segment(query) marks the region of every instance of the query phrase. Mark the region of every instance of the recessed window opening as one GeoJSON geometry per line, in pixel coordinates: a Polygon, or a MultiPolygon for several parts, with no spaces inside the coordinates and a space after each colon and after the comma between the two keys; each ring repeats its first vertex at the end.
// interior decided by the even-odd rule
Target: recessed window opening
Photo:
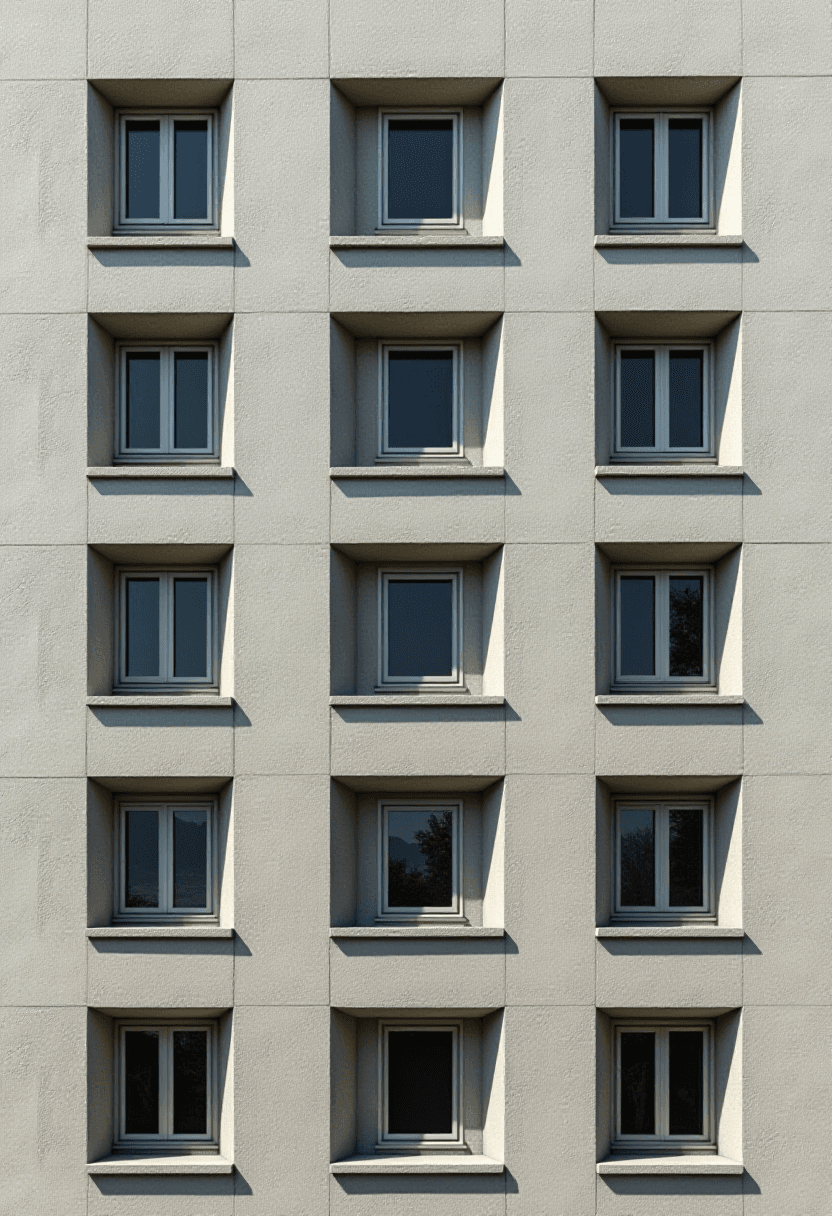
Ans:
{"type": "Polygon", "coordinates": [[[118,224],[123,227],[170,227],[193,228],[214,226],[216,201],[215,133],[216,117],[213,112],[166,114],[143,112],[119,115],[117,120],[118,142],[118,224]]]}
{"type": "Polygon", "coordinates": [[[461,137],[462,111],[381,112],[380,117],[380,186],[379,190],[380,228],[407,228],[425,226],[458,227],[462,225],[461,203],[462,157],[461,137]]]}
{"type": "Polygon", "coordinates": [[[627,799],[616,803],[615,836],[614,917],[630,921],[653,921],[713,918],[712,835],[712,808],[709,802],[674,801],[669,803],[627,799]]]}
{"type": "Polygon", "coordinates": [[[713,1089],[712,1062],[712,1023],[681,1023],[669,1024],[618,1024],[615,1031],[616,1075],[615,1109],[616,1147],[620,1150],[635,1150],[677,1152],[681,1149],[714,1152],[712,1101],[713,1089]]]}
{"type": "Polygon", "coordinates": [[[120,572],[118,583],[118,683],[125,688],[145,688],[158,691],[162,685],[184,691],[216,685],[216,580],[214,570],[178,570],[163,571],[127,570],[120,572]]]}
{"type": "Polygon", "coordinates": [[[439,690],[463,687],[463,675],[461,665],[462,612],[462,571],[426,571],[416,572],[379,571],[380,662],[379,683],[381,688],[415,689],[436,686],[439,690]]]}
{"type": "Polygon", "coordinates": [[[216,917],[216,875],[215,808],[213,803],[181,802],[171,803],[121,802],[118,812],[117,896],[116,919],[136,921],[178,921],[216,917]]]}
{"type": "Polygon", "coordinates": [[[379,459],[445,458],[462,454],[461,432],[462,366],[460,345],[396,345],[380,343],[380,392],[379,459]]]}
{"type": "Polygon", "coordinates": [[[380,885],[379,918],[387,920],[437,919],[462,918],[461,874],[462,870],[462,803],[430,800],[395,800],[379,803],[380,856],[380,885]]]}
{"type": "Polygon", "coordinates": [[[115,1149],[178,1152],[216,1150],[216,1037],[214,1024],[205,1022],[164,1024],[144,1022],[117,1023],[117,1103],[115,1149]]]}
{"type": "Polygon", "coordinates": [[[710,221],[710,115],[705,112],[686,113],[677,111],[660,113],[618,112],[614,119],[614,208],[615,222],[622,225],[683,227],[707,225],[710,221]]]}
{"type": "Polygon", "coordinates": [[[701,458],[713,455],[711,361],[709,344],[680,343],[666,346],[628,343],[617,346],[615,354],[615,435],[614,450],[619,457],[633,460],[701,458]]]}
{"type": "Polygon", "coordinates": [[[668,689],[713,685],[712,628],[712,573],[709,569],[627,570],[615,574],[615,684],[620,685],[665,685],[668,689]]]}
{"type": "Polygon", "coordinates": [[[157,460],[161,457],[185,460],[216,456],[216,348],[213,344],[179,346],[132,344],[119,347],[117,458],[134,462],[157,460]]]}
{"type": "Polygon", "coordinates": [[[425,1146],[435,1149],[461,1147],[464,1140],[460,1110],[460,1047],[461,1027],[459,1023],[380,1023],[380,1083],[381,1097],[379,1148],[398,1147],[402,1149],[425,1146]]]}

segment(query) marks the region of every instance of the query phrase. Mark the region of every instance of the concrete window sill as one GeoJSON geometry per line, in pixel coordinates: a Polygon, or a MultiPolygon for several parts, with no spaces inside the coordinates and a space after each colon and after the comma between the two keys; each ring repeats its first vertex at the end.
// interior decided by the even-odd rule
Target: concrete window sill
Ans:
{"type": "Polygon", "coordinates": [[[381,925],[377,926],[341,927],[330,928],[330,937],[334,939],[351,938],[418,939],[422,938],[465,939],[502,938],[505,934],[504,928],[455,925],[394,925],[381,925]]]}
{"type": "Polygon", "coordinates": [[[338,1175],[356,1174],[393,1175],[422,1174],[428,1175],[475,1174],[503,1174],[504,1164],[484,1155],[426,1155],[357,1156],[330,1163],[330,1173],[338,1175]]]}
{"type": "Polygon", "coordinates": [[[202,248],[211,249],[234,250],[234,238],[213,233],[193,233],[189,234],[172,232],[170,233],[128,233],[109,236],[89,237],[87,241],[87,247],[92,250],[147,249],[195,249],[202,248]]]}
{"type": "Polygon", "coordinates": [[[597,235],[594,242],[596,248],[631,248],[668,247],[738,248],[743,245],[743,238],[739,235],[720,235],[713,232],[670,232],[636,233],[626,232],[597,235]]]}
{"type": "Polygon", "coordinates": [[[225,708],[232,707],[234,703],[233,698],[207,694],[155,695],[125,695],[92,696],[86,697],[86,705],[92,708],[144,708],[148,707],[167,708],[195,708],[218,707],[225,708]]]}
{"type": "Polygon", "coordinates": [[[475,467],[464,465],[445,465],[413,464],[409,465],[384,465],[353,467],[330,467],[330,479],[350,479],[403,478],[407,479],[424,478],[503,478],[505,471],[502,466],[488,467],[475,467]]]}
{"type": "Polygon", "coordinates": [[[742,706],[745,702],[743,695],[724,695],[705,692],[701,693],[667,694],[637,694],[623,693],[600,695],[595,696],[595,704],[599,706],[725,706],[729,705],[742,706]]]}
{"type": "Polygon", "coordinates": [[[505,698],[501,696],[480,696],[461,694],[377,694],[365,696],[329,696],[329,706],[345,708],[374,707],[406,707],[423,706],[428,707],[445,706],[450,707],[465,706],[476,708],[487,706],[504,706],[505,698]]]}
{"type": "Polygon", "coordinates": [[[182,1156],[139,1157],[126,1154],[112,1156],[87,1164],[87,1174],[94,1175],[164,1176],[169,1175],[231,1175],[235,1164],[217,1155],[201,1154],[182,1156]]]}
{"type": "Polygon", "coordinates": [[[412,248],[416,249],[435,248],[490,248],[495,249],[504,247],[504,238],[500,236],[475,236],[465,233],[412,233],[403,232],[377,235],[330,236],[329,243],[331,249],[391,249],[412,248]]]}
{"type": "Polygon", "coordinates": [[[741,1176],[745,1169],[741,1163],[729,1158],[716,1155],[691,1155],[680,1156],[630,1157],[611,1157],[597,1163],[596,1168],[598,1174],[609,1176],[642,1175],[662,1176],[697,1175],[726,1175],[741,1176]]]}
{"type": "Polygon", "coordinates": [[[135,480],[158,479],[233,479],[235,475],[235,468],[215,465],[183,464],[179,465],[124,465],[88,467],[86,473],[87,479],[128,479],[135,480]]]}
{"type": "Polygon", "coordinates": [[[659,939],[674,939],[678,938],[695,939],[741,939],[745,936],[742,928],[724,927],[711,924],[688,924],[675,926],[657,925],[629,926],[604,926],[595,928],[596,938],[659,939]]]}
{"type": "Polygon", "coordinates": [[[231,939],[234,935],[234,930],[216,925],[192,925],[120,925],[86,928],[86,937],[91,940],[110,939],[231,939]]]}
{"type": "Polygon", "coordinates": [[[650,465],[626,464],[595,466],[595,478],[644,477],[743,477],[743,467],[711,464],[668,464],[650,465]]]}

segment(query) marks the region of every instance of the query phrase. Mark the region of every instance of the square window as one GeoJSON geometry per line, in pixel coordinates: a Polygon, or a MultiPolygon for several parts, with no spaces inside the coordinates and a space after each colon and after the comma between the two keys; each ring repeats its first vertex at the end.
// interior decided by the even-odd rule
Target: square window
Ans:
{"type": "Polygon", "coordinates": [[[713,434],[711,369],[712,365],[710,344],[677,343],[669,345],[621,343],[615,349],[615,393],[614,452],[619,459],[640,460],[667,460],[713,456],[713,434]]]}
{"type": "Polygon", "coordinates": [[[714,919],[712,859],[712,807],[709,801],[675,800],[671,802],[627,799],[616,802],[614,851],[615,863],[613,914],[616,920],[645,922],[714,919]]]}
{"type": "Polygon", "coordinates": [[[380,386],[379,459],[422,458],[431,459],[462,455],[461,429],[462,371],[461,349],[459,345],[380,343],[380,386]]]}
{"type": "Polygon", "coordinates": [[[183,691],[216,688],[217,653],[216,630],[216,576],[213,570],[181,569],[154,571],[142,569],[120,571],[117,586],[118,685],[124,690],[144,689],[150,691],[174,690],[183,691]]]}
{"type": "Polygon", "coordinates": [[[119,382],[116,455],[121,462],[141,463],[160,459],[189,461],[217,455],[216,348],[213,344],[160,345],[122,344],[118,352],[119,382]]]}
{"type": "Polygon", "coordinates": [[[618,1023],[615,1028],[615,1057],[613,1073],[616,1079],[614,1102],[615,1149],[674,1152],[689,1150],[702,1151],[704,1145],[715,1153],[713,1103],[713,1024],[709,1022],[635,1023],[618,1023]]]}
{"type": "Polygon", "coordinates": [[[442,111],[381,111],[380,115],[380,171],[379,200],[381,228],[461,227],[463,222],[461,203],[462,156],[461,136],[462,110],[442,111]]]}
{"type": "Polygon", "coordinates": [[[121,801],[118,811],[117,897],[115,919],[121,921],[187,922],[194,920],[216,919],[216,816],[214,803],[184,801],[174,803],[121,801]]]}
{"type": "Polygon", "coordinates": [[[614,121],[614,215],[616,224],[655,228],[705,226],[711,223],[710,113],[705,111],[685,112],[676,111],[664,112],[625,111],[616,113],[614,121]]]}
{"type": "Polygon", "coordinates": [[[428,1023],[381,1022],[379,1026],[380,1042],[380,1091],[379,1148],[406,1150],[415,1146],[428,1146],[434,1149],[464,1147],[464,1135],[461,1116],[460,1080],[461,1070],[461,1024],[457,1022],[428,1023]]]}
{"type": "Polygon", "coordinates": [[[116,1026],[117,1074],[118,1081],[114,1149],[124,1151],[181,1152],[189,1148],[204,1151],[217,1146],[216,1111],[216,1025],[210,1022],[172,1023],[125,1021],[116,1026]]]}
{"type": "Polygon", "coordinates": [[[117,225],[122,228],[208,228],[216,226],[216,192],[215,136],[216,116],[214,112],[192,112],[162,113],[146,111],[119,114],[116,121],[118,138],[117,225]]]}
{"type": "Polygon", "coordinates": [[[715,686],[712,647],[713,625],[712,571],[708,569],[659,569],[643,570],[628,568],[615,573],[614,619],[615,687],[632,689],[637,687],[681,691],[715,686]]]}
{"type": "Polygon", "coordinates": [[[462,862],[462,801],[388,800],[379,804],[380,868],[379,918],[387,920],[440,919],[463,919],[461,886],[462,862]]]}
{"type": "Polygon", "coordinates": [[[380,657],[379,686],[382,691],[397,688],[401,690],[428,689],[447,690],[464,687],[461,663],[462,615],[462,570],[425,571],[379,571],[380,627],[380,657]]]}

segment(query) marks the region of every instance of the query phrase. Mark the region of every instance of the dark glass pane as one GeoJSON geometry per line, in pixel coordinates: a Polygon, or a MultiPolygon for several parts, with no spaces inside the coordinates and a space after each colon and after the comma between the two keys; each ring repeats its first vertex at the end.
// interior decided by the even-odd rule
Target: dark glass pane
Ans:
{"type": "Polygon", "coordinates": [[[654,638],[654,607],[655,591],[653,577],[622,577],[620,581],[620,622],[621,676],[642,676],[655,674],[654,638]]]}
{"type": "Polygon", "coordinates": [[[674,448],[692,448],[701,447],[703,442],[703,352],[671,351],[669,355],[669,447],[674,448]]]}
{"type": "Polygon", "coordinates": [[[207,1129],[207,1031],[201,1030],[173,1031],[173,1134],[178,1134],[206,1135],[207,1129]]]}
{"type": "Polygon", "coordinates": [[[651,218],[654,213],[654,142],[653,119],[620,119],[619,150],[619,205],[621,218],[651,218]]]}
{"type": "Polygon", "coordinates": [[[699,1031],[670,1031],[669,1036],[669,1134],[674,1135],[703,1135],[703,1034],[699,1031]]]}
{"type": "Polygon", "coordinates": [[[160,215],[160,128],[158,119],[126,122],[126,218],[131,219],[158,219],[160,215]]]}
{"type": "Polygon", "coordinates": [[[671,577],[669,581],[670,645],[669,675],[674,676],[701,676],[703,672],[703,624],[702,579],[694,577],[671,577]]]}
{"type": "Polygon", "coordinates": [[[655,859],[654,814],[652,810],[632,808],[620,810],[620,877],[621,905],[628,907],[655,907],[655,859]]]}
{"type": "Polygon", "coordinates": [[[391,351],[388,356],[388,443],[390,447],[420,450],[428,448],[450,448],[453,444],[453,355],[451,351],[423,352],[391,351]]]}
{"type": "Polygon", "coordinates": [[[174,582],[174,677],[207,677],[208,586],[208,579],[196,579],[176,578],[174,582]]]}
{"type": "Polygon", "coordinates": [[[208,218],[208,123],[204,121],[174,121],[174,216],[178,219],[199,219],[204,220],[208,218]]]}
{"type": "Polygon", "coordinates": [[[160,673],[159,666],[159,632],[160,622],[159,599],[159,580],[154,578],[128,578],[126,582],[126,675],[130,677],[158,677],[160,673]]]}
{"type": "Polygon", "coordinates": [[[624,448],[655,447],[655,356],[654,352],[634,351],[622,351],[620,356],[621,428],[620,444],[624,448]]]}
{"type": "Polygon", "coordinates": [[[669,119],[669,218],[702,218],[702,119],[669,119]]]}
{"type": "Polygon", "coordinates": [[[388,220],[452,219],[454,214],[453,181],[453,122],[449,119],[421,119],[416,121],[390,120],[388,126],[388,220]]]}
{"type": "Polygon", "coordinates": [[[128,353],[126,371],[127,397],[126,407],[127,421],[126,448],[131,449],[160,449],[160,357],[159,352],[128,353]]]}
{"type": "Polygon", "coordinates": [[[390,1031],[388,1038],[388,1131],[392,1134],[451,1134],[453,1129],[453,1036],[451,1031],[390,1031]]]}
{"type": "Polygon", "coordinates": [[[125,1134],[156,1135],[159,1131],[159,1036],[155,1031],[125,1031],[124,1041],[125,1059],[125,1134]]]}
{"type": "Polygon", "coordinates": [[[176,808],[173,812],[173,846],[174,850],[173,869],[173,906],[179,908],[204,908],[207,904],[207,849],[208,813],[205,809],[191,808],[176,808]]]}
{"type": "Polygon", "coordinates": [[[671,907],[700,907],[703,902],[703,833],[702,812],[700,808],[679,808],[669,811],[669,902],[671,907]]]}
{"type": "Polygon", "coordinates": [[[651,1032],[627,1032],[620,1035],[621,1067],[621,1133],[629,1135],[655,1135],[655,1034],[651,1032]]]}
{"type": "Polygon", "coordinates": [[[452,810],[402,809],[388,811],[388,906],[393,907],[450,907],[453,897],[452,865],[453,861],[453,815],[452,810]]]}
{"type": "Polygon", "coordinates": [[[414,580],[400,581],[391,579],[388,583],[387,606],[388,676],[394,678],[453,676],[453,583],[449,580],[418,581],[414,580]]]}
{"type": "Polygon", "coordinates": [[[158,812],[149,810],[132,810],[125,813],[125,856],[126,876],[125,905],[129,908],[156,908],[159,904],[159,850],[158,812]]]}
{"type": "Polygon", "coordinates": [[[174,358],[174,447],[178,449],[206,449],[208,444],[208,352],[189,353],[175,353],[174,358]]]}

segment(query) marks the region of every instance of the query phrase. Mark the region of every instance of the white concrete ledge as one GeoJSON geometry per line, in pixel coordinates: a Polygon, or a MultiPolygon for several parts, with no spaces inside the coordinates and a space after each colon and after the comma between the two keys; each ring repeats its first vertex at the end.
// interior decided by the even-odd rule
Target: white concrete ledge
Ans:
{"type": "Polygon", "coordinates": [[[93,927],[86,929],[86,937],[91,940],[105,939],[231,939],[234,935],[234,930],[216,925],[153,925],[141,926],[133,925],[93,927]]]}
{"type": "Polygon", "coordinates": [[[330,236],[329,243],[331,249],[440,248],[503,248],[505,239],[501,236],[474,236],[464,233],[407,233],[403,232],[380,235],[348,235],[330,236]]]}
{"type": "Polygon", "coordinates": [[[217,1155],[205,1154],[197,1154],[185,1156],[165,1156],[141,1157],[125,1154],[107,1157],[87,1165],[87,1174],[92,1175],[140,1175],[151,1176],[174,1175],[231,1175],[235,1164],[217,1155]]]}
{"type": "Polygon", "coordinates": [[[649,465],[629,464],[595,466],[595,478],[638,477],[743,477],[743,467],[711,464],[689,464],[681,463],[649,465]]]}
{"type": "Polygon", "coordinates": [[[142,249],[192,249],[201,248],[230,250],[234,249],[234,238],[213,233],[196,233],[188,234],[172,232],[168,234],[146,233],[118,234],[110,236],[87,237],[87,247],[92,250],[142,249]]]}
{"type": "Polygon", "coordinates": [[[596,938],[663,939],[685,938],[690,939],[741,939],[745,936],[742,928],[723,927],[711,924],[689,924],[676,926],[654,925],[632,926],[604,926],[595,928],[596,938]]]}
{"type": "Polygon", "coordinates": [[[398,925],[392,926],[368,926],[332,927],[329,932],[332,939],[355,938],[416,939],[422,938],[461,939],[503,938],[505,934],[504,928],[455,925],[418,925],[410,926],[398,925]]]}
{"type": "Polygon", "coordinates": [[[235,468],[215,465],[182,464],[178,465],[125,465],[88,467],[86,471],[87,478],[92,479],[178,479],[183,478],[233,479],[235,475],[235,468]]]}
{"type": "Polygon", "coordinates": [[[329,706],[346,708],[369,707],[464,706],[470,707],[501,706],[506,702],[504,696],[480,696],[461,694],[377,694],[365,696],[329,696],[329,706]]]}
{"type": "Polygon", "coordinates": [[[741,1176],[744,1171],[744,1166],[735,1160],[717,1155],[691,1154],[676,1156],[634,1157],[611,1157],[597,1163],[596,1168],[598,1174],[609,1176],[636,1175],[662,1175],[666,1176],[691,1175],[726,1175],[741,1176]]]}
{"type": "Polygon", "coordinates": [[[656,694],[633,694],[625,693],[597,695],[594,702],[599,706],[714,706],[743,705],[746,699],[741,695],[723,695],[702,692],[704,693],[656,694]]]}
{"type": "Polygon", "coordinates": [[[737,248],[743,246],[743,237],[739,235],[721,235],[711,232],[669,232],[639,233],[624,232],[599,235],[595,237],[595,248],[680,247],[718,247],[737,248]]]}
{"type": "Polygon", "coordinates": [[[206,694],[156,695],[127,695],[93,696],[86,697],[86,706],[93,708],[142,708],[149,707],[180,708],[231,707],[234,703],[233,698],[206,694]]]}
{"type": "Polygon", "coordinates": [[[465,465],[428,465],[412,464],[408,465],[391,465],[330,467],[330,479],[418,478],[504,478],[505,471],[503,467],[476,467],[465,465]]]}
{"type": "Polygon", "coordinates": [[[421,1174],[434,1175],[469,1174],[501,1174],[505,1171],[503,1163],[482,1155],[424,1154],[426,1155],[357,1156],[330,1163],[330,1172],[337,1175],[358,1174],[393,1175],[421,1174]]]}

